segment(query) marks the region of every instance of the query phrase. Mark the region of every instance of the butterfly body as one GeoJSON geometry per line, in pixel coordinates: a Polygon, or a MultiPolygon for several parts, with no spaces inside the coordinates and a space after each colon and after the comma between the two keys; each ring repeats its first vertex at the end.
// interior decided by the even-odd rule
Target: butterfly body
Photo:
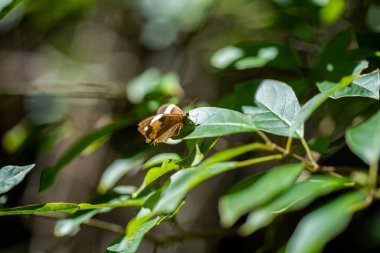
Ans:
{"type": "Polygon", "coordinates": [[[173,104],[167,104],[162,106],[157,110],[157,114],[149,117],[141,121],[138,125],[138,131],[146,138],[146,142],[156,144],[160,142],[165,142],[170,138],[174,136],[178,135],[185,123],[186,116],[180,108],[173,104]]]}

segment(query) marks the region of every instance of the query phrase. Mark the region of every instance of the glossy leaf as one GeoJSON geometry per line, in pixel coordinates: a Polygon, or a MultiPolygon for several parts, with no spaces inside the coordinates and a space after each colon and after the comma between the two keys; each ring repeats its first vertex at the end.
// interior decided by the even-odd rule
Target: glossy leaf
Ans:
{"type": "Polygon", "coordinates": [[[40,187],[39,191],[44,191],[54,183],[56,177],[60,171],[84,150],[95,141],[113,133],[131,123],[131,120],[128,119],[126,120],[117,121],[108,125],[104,126],[89,133],[83,136],[79,139],[71,146],[67,150],[60,158],[57,163],[53,166],[43,171],[41,176],[40,187]]]}
{"type": "Polygon", "coordinates": [[[158,165],[162,164],[163,162],[167,160],[171,160],[178,161],[182,159],[178,154],[174,153],[162,153],[148,159],[144,164],[143,167],[144,169],[158,165]]]}
{"type": "Polygon", "coordinates": [[[136,252],[145,234],[155,226],[159,222],[160,218],[161,217],[157,217],[155,218],[150,220],[142,224],[132,235],[128,236],[124,236],[120,241],[116,242],[108,247],[107,250],[112,252],[116,252],[131,253],[136,252]]]}
{"type": "Polygon", "coordinates": [[[271,169],[270,171],[259,177],[255,176],[248,181],[243,181],[228,193],[221,198],[219,204],[219,211],[221,218],[221,222],[223,226],[228,227],[234,224],[239,218],[253,209],[268,202],[269,201],[280,194],[291,186],[302,172],[303,167],[299,164],[288,164],[286,165],[278,166],[271,169]]]}
{"type": "Polygon", "coordinates": [[[295,185],[268,204],[250,213],[246,222],[240,229],[239,232],[244,235],[247,235],[271,223],[275,217],[283,213],[294,211],[303,208],[317,198],[328,193],[344,188],[345,184],[349,182],[348,179],[342,178],[338,178],[327,176],[315,175],[317,176],[312,176],[303,182],[295,184],[295,185]]]}
{"type": "MultiPolygon", "coordinates": [[[[252,119],[255,126],[264,131],[278,135],[285,136],[289,136],[291,135],[290,131],[293,119],[300,109],[300,105],[294,92],[290,86],[282,82],[273,80],[262,80],[255,94],[254,100],[258,107],[243,107],[243,112],[252,115],[252,119]]],[[[296,128],[296,135],[293,137],[303,136],[303,125],[296,128]]]]}
{"type": "Polygon", "coordinates": [[[217,175],[226,171],[236,168],[237,162],[226,162],[214,164],[210,166],[204,166],[200,165],[196,167],[184,170],[179,171],[174,174],[170,177],[169,183],[162,191],[160,199],[154,208],[154,212],[167,214],[173,212],[181,202],[185,196],[190,190],[196,186],[209,178],[217,175]]]}
{"type": "Polygon", "coordinates": [[[124,176],[130,171],[135,168],[139,166],[143,163],[144,159],[144,154],[138,153],[139,154],[133,156],[129,158],[119,159],[114,161],[103,173],[100,179],[100,181],[98,187],[98,192],[100,193],[104,193],[110,189],[124,176]]]}
{"type": "Polygon", "coordinates": [[[348,130],[346,133],[346,140],[349,147],[352,151],[366,163],[369,165],[373,164],[379,161],[380,157],[380,109],[376,114],[361,124],[348,130]]]}
{"type": "Polygon", "coordinates": [[[353,213],[350,209],[353,206],[359,203],[365,199],[364,193],[357,191],[346,194],[335,199],[307,215],[301,220],[292,236],[291,237],[285,252],[288,253],[316,253],[321,252],[326,243],[336,236],[347,227],[353,213]]]}
{"type": "Polygon", "coordinates": [[[257,129],[251,121],[249,117],[239,112],[231,110],[221,108],[211,107],[202,107],[189,111],[189,118],[195,123],[195,129],[184,139],[189,139],[211,137],[221,136],[226,135],[239,133],[244,132],[253,132],[257,129]]]}
{"type": "MultiPolygon", "coordinates": [[[[367,97],[377,99],[379,99],[380,80],[379,73],[379,69],[368,74],[357,77],[350,85],[343,88],[330,95],[331,98],[335,99],[343,97],[367,97]]],[[[317,84],[318,89],[322,92],[324,92],[336,86],[336,83],[332,82],[325,81],[317,84]]]]}
{"type": "Polygon", "coordinates": [[[0,194],[4,193],[8,191],[21,182],[28,173],[32,170],[35,165],[31,164],[32,165],[20,166],[13,166],[11,165],[3,167],[0,170],[0,194]]]}

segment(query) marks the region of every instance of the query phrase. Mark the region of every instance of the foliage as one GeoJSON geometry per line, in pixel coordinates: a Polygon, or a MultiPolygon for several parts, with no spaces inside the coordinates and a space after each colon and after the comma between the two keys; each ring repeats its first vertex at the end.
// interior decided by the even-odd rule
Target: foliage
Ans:
{"type": "MultiPolygon", "coordinates": [[[[92,226],[121,234],[106,248],[107,252],[136,252],[145,238],[156,247],[165,246],[183,240],[208,237],[207,232],[195,234],[176,226],[178,236],[156,236],[154,229],[164,223],[177,224],[177,215],[186,204],[189,192],[221,174],[231,176],[244,171],[244,178],[230,187],[223,187],[219,202],[220,230],[211,235],[223,238],[229,234],[250,238],[263,231],[283,232],[287,239],[280,245],[274,245],[267,251],[280,252],[321,252],[335,238],[345,230],[357,215],[373,208],[380,197],[378,182],[378,167],[380,156],[380,117],[379,94],[380,87],[379,44],[365,44],[366,39],[380,42],[377,32],[363,39],[358,28],[353,25],[333,35],[329,43],[322,44],[318,50],[307,55],[295,45],[278,42],[275,38],[267,42],[251,40],[249,36],[236,37],[233,42],[221,40],[208,56],[210,71],[221,83],[227,82],[231,88],[212,103],[200,102],[185,110],[184,125],[180,134],[167,142],[179,145],[170,150],[165,143],[154,147],[134,140],[142,136],[118,139],[118,132],[134,130],[139,121],[151,114],[163,103],[179,103],[186,90],[182,88],[175,72],[163,72],[154,68],[147,69],[133,79],[125,88],[129,108],[117,119],[84,134],[66,149],[53,166],[43,169],[40,180],[40,191],[47,191],[70,163],[86,153],[89,147],[94,149],[116,140],[129,148],[120,150],[120,158],[115,159],[101,174],[94,197],[83,203],[52,202],[32,205],[4,206],[0,209],[0,216],[15,215],[49,216],[58,219],[55,228],[55,236],[67,236],[79,231],[82,225],[92,226]],[[126,224],[105,223],[94,225],[96,215],[131,206],[139,212],[126,224]],[[342,165],[333,163],[345,145],[352,151],[350,159],[356,155],[362,162],[355,166],[349,163],[342,165]],[[299,214],[299,220],[290,219],[295,230],[288,233],[281,231],[278,221],[299,214]],[[325,135],[322,123],[331,118],[344,122],[325,135]],[[137,186],[123,185],[120,181],[126,177],[132,177],[137,173],[142,176],[137,186]],[[361,173],[363,181],[354,177],[361,173]],[[353,114],[343,114],[346,109],[353,114]]],[[[301,46],[309,45],[318,34],[316,25],[328,27],[336,23],[345,10],[345,1],[271,1],[269,14],[276,16],[276,21],[260,23],[267,30],[282,28],[281,19],[287,19],[293,30],[287,33],[301,46]],[[295,8],[314,10],[315,15],[306,18],[303,12],[291,12],[295,8]],[[296,15],[299,22],[292,24],[288,15],[296,15]]],[[[37,22],[37,16],[44,12],[44,6],[23,1],[12,1],[0,6],[1,22],[5,21],[21,4],[25,10],[5,28],[10,29],[25,16],[38,31],[50,29],[51,22],[57,22],[93,3],[88,0],[69,4],[54,4],[64,7],[59,15],[55,11],[45,23],[37,22]]],[[[6,166],[0,169],[0,199],[6,198],[6,193],[21,182],[35,165],[22,166],[6,166]]],[[[198,22],[189,24],[174,14],[168,20],[176,20],[171,36],[177,37],[181,33],[192,29],[198,22]]],[[[168,34],[167,41],[150,42],[144,45],[158,51],[173,43],[168,34]]],[[[213,7],[220,17],[229,13],[229,7],[222,4],[213,7]]],[[[15,152],[26,146],[33,134],[15,148],[9,149],[15,152]]],[[[207,9],[206,4],[195,7],[207,9]]],[[[146,18],[154,19],[152,13],[146,18]]]]}

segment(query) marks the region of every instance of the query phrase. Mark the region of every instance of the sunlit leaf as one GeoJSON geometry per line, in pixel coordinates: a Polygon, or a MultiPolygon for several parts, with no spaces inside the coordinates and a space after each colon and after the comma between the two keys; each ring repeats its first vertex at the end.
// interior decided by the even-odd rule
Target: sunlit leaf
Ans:
{"type": "Polygon", "coordinates": [[[128,236],[123,236],[122,240],[118,240],[112,244],[107,248],[108,251],[115,252],[131,253],[136,252],[145,234],[150,230],[159,222],[160,218],[161,217],[157,217],[155,218],[150,220],[142,224],[133,234],[128,236]]]}
{"type": "Polygon", "coordinates": [[[40,187],[39,191],[44,191],[53,184],[58,173],[84,150],[95,141],[106,136],[111,134],[133,122],[129,119],[125,120],[117,121],[108,125],[104,126],[89,133],[83,136],[79,139],[71,146],[67,149],[65,153],[63,154],[55,165],[43,171],[41,176],[40,187]]]}
{"type": "MultiPolygon", "coordinates": [[[[289,136],[292,134],[290,130],[292,126],[292,122],[295,116],[300,111],[300,105],[296,96],[292,88],[283,82],[272,80],[262,80],[254,96],[254,100],[258,107],[247,106],[243,107],[243,112],[252,115],[253,122],[256,127],[264,131],[275,134],[285,136],[289,136]]],[[[303,124],[296,128],[296,135],[293,137],[303,136],[303,124]]]]}
{"type": "Polygon", "coordinates": [[[376,114],[361,124],[348,130],[346,133],[346,140],[348,145],[350,149],[366,163],[369,165],[373,164],[379,161],[380,157],[380,109],[376,114]]]}
{"type": "Polygon", "coordinates": [[[215,176],[223,172],[236,168],[237,162],[226,162],[214,164],[210,166],[203,166],[199,165],[196,167],[184,170],[179,171],[172,175],[170,178],[169,184],[162,191],[160,199],[154,208],[154,211],[160,213],[170,213],[174,211],[181,202],[187,193],[193,188],[202,182],[206,180],[211,177],[215,176]]]}
{"type": "Polygon", "coordinates": [[[321,252],[326,243],[336,236],[347,227],[353,213],[350,209],[353,205],[357,204],[365,199],[364,193],[359,191],[352,192],[339,197],[331,201],[325,205],[313,211],[302,219],[290,239],[285,252],[288,253],[316,253],[321,252]]]}
{"type": "Polygon", "coordinates": [[[210,157],[205,160],[202,164],[202,166],[207,166],[212,164],[226,161],[245,153],[255,150],[267,150],[265,151],[273,150],[273,148],[261,143],[253,143],[245,145],[244,145],[220,151],[214,154],[210,157]]]}
{"type": "Polygon", "coordinates": [[[223,226],[228,227],[232,225],[243,215],[249,212],[254,208],[266,203],[290,187],[301,173],[303,168],[301,164],[288,164],[286,165],[278,166],[273,168],[268,172],[263,175],[253,177],[243,181],[228,193],[222,197],[221,197],[219,205],[219,211],[221,218],[221,222],[223,226]]]}
{"type": "Polygon", "coordinates": [[[11,166],[11,165],[3,167],[0,170],[0,194],[4,193],[8,191],[21,182],[24,178],[32,169],[32,168],[36,165],[32,164],[31,165],[21,166],[11,166]]]}
{"type": "Polygon", "coordinates": [[[248,235],[269,224],[273,221],[275,217],[283,213],[294,211],[303,208],[315,199],[321,196],[343,188],[348,181],[346,178],[339,178],[328,176],[315,175],[317,176],[312,176],[305,181],[294,185],[288,190],[276,198],[271,202],[269,204],[257,209],[250,213],[246,222],[239,231],[242,235],[248,235]]]}
{"type": "Polygon", "coordinates": [[[149,170],[144,179],[143,183],[139,188],[134,194],[134,196],[137,196],[141,191],[145,189],[145,187],[149,185],[156,180],[167,173],[174,170],[177,170],[181,167],[174,161],[167,161],[169,162],[164,162],[164,164],[160,167],[154,167],[150,169],[149,170]]]}
{"type": "Polygon", "coordinates": [[[190,119],[194,122],[195,126],[194,131],[184,138],[189,139],[221,136],[226,135],[237,133],[246,132],[253,132],[257,129],[251,121],[248,116],[236,111],[221,108],[211,107],[202,107],[190,111],[189,114],[190,119]]]}
{"type": "Polygon", "coordinates": [[[178,161],[182,159],[178,154],[174,153],[162,153],[148,159],[144,164],[143,167],[144,169],[147,168],[155,166],[161,164],[165,161],[167,160],[171,160],[178,161]]]}
{"type": "Polygon", "coordinates": [[[140,153],[129,158],[119,159],[114,161],[103,173],[100,179],[100,181],[97,189],[99,193],[104,193],[110,189],[124,176],[130,171],[143,163],[144,159],[144,154],[140,153]]]}
{"type": "Polygon", "coordinates": [[[40,213],[60,212],[67,213],[73,213],[79,210],[80,208],[78,204],[68,203],[46,203],[48,204],[34,205],[30,205],[12,208],[4,209],[0,209],[0,216],[7,215],[24,215],[40,213]]]}
{"type": "Polygon", "coordinates": [[[61,212],[70,213],[74,213],[80,210],[88,210],[110,208],[121,207],[138,206],[142,206],[145,202],[144,198],[134,199],[113,202],[96,204],[84,203],[77,204],[71,203],[51,203],[31,205],[9,208],[0,209],[0,216],[5,215],[25,215],[37,213],[61,212]]]}
{"type": "MultiPolygon", "coordinates": [[[[378,70],[377,70],[367,74],[358,77],[349,85],[341,89],[330,95],[330,97],[335,99],[343,97],[367,97],[377,99],[379,99],[380,79],[378,70]]],[[[323,81],[325,82],[317,83],[318,88],[322,93],[332,88],[338,84],[333,82],[323,81]]]]}

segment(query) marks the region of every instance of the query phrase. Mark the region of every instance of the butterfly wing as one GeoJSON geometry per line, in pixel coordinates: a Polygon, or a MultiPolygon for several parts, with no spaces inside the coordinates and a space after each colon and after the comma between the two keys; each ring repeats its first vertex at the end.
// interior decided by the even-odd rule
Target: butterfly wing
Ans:
{"type": "Polygon", "coordinates": [[[167,131],[160,135],[155,138],[154,141],[155,144],[161,142],[165,142],[170,138],[179,134],[183,126],[183,123],[181,122],[179,122],[167,130],[167,131]]]}
{"type": "Polygon", "coordinates": [[[149,143],[151,142],[149,129],[150,125],[151,122],[154,117],[155,116],[151,116],[141,121],[138,125],[138,131],[146,138],[146,142],[149,143]]]}

